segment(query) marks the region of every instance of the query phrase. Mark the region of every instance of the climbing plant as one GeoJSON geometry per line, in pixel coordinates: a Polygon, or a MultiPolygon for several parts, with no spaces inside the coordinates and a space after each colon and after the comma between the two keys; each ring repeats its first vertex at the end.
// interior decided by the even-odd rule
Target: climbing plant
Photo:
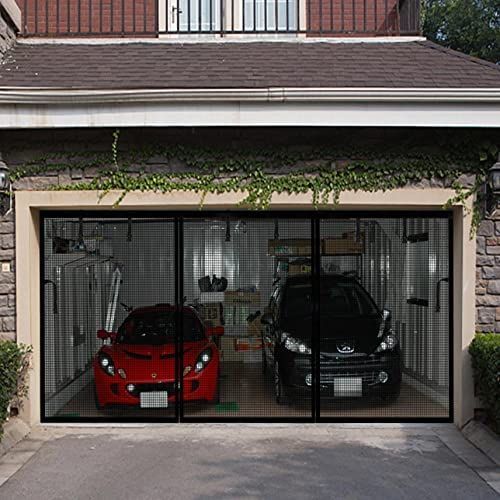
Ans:
{"type": "MultiPolygon", "coordinates": [[[[121,194],[116,202],[117,206],[130,191],[151,191],[165,193],[176,191],[189,191],[199,193],[201,206],[206,195],[212,193],[245,192],[241,205],[249,208],[264,209],[268,207],[274,194],[285,193],[292,194],[311,193],[313,204],[317,207],[335,206],[341,193],[347,191],[385,191],[428,180],[437,181],[454,189],[456,194],[447,204],[464,203],[470,197],[479,193],[488,171],[498,152],[497,146],[487,141],[476,145],[466,141],[446,147],[434,148],[404,145],[388,147],[383,151],[378,147],[358,149],[351,145],[323,147],[273,147],[246,149],[223,148],[177,145],[157,145],[135,150],[119,151],[119,133],[118,129],[114,133],[110,152],[88,152],[56,153],[35,159],[13,170],[10,175],[13,182],[25,177],[72,170],[95,169],[94,175],[89,179],[61,183],[56,175],[50,189],[65,190],[97,190],[103,196],[113,190],[119,190],[121,194]],[[476,180],[465,186],[462,181],[464,175],[474,175],[476,180]]],[[[474,224],[479,224],[479,195],[474,215],[474,224]]]]}

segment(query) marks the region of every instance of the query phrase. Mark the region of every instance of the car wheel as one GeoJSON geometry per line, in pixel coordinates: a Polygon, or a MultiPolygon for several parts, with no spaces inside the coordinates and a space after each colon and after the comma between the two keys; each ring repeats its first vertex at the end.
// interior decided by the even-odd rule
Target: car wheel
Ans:
{"type": "Polygon", "coordinates": [[[289,403],[285,395],[283,385],[279,371],[279,366],[276,361],[274,364],[274,379],[275,397],[277,405],[283,405],[289,403]]]}
{"type": "Polygon", "coordinates": [[[401,385],[399,384],[395,389],[382,395],[381,397],[382,401],[385,405],[390,405],[395,403],[398,399],[400,395],[401,389],[401,385]]]}

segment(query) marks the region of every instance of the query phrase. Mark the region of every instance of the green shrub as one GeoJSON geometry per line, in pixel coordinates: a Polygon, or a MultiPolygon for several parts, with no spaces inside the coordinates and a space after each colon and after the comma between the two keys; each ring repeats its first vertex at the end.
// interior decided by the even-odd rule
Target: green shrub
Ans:
{"type": "Polygon", "coordinates": [[[31,351],[31,347],[23,345],[19,345],[12,341],[0,340],[0,437],[2,433],[2,425],[8,416],[9,404],[17,397],[20,405],[20,400],[26,393],[26,387],[25,383],[26,375],[29,364],[29,354],[31,351]]]}
{"type": "Polygon", "coordinates": [[[500,432],[500,334],[477,334],[469,347],[469,351],[471,355],[477,394],[482,401],[488,414],[491,423],[497,432],[500,432]]]}

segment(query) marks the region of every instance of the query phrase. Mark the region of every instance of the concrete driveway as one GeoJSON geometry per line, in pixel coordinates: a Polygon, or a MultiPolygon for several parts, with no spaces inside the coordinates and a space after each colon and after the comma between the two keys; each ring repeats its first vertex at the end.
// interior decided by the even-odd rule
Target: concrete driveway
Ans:
{"type": "Polygon", "coordinates": [[[306,498],[371,499],[500,499],[500,471],[489,459],[473,446],[452,425],[432,426],[290,425],[211,425],[205,424],[111,428],[38,428],[0,460],[0,498],[29,500],[62,499],[212,499],[237,498],[302,499],[306,498]]]}

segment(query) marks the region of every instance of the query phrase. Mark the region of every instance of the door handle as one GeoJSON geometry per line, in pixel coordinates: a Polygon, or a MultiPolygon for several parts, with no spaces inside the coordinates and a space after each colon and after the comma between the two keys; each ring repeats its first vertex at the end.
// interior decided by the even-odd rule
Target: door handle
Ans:
{"type": "Polygon", "coordinates": [[[179,15],[183,12],[178,6],[173,5],[171,9],[172,11],[172,23],[173,25],[176,21],[175,22],[176,15],[177,10],[179,15]]]}
{"type": "Polygon", "coordinates": [[[437,281],[436,288],[436,306],[435,311],[440,313],[441,309],[441,303],[440,299],[441,291],[441,283],[446,282],[446,283],[450,282],[448,277],[445,277],[437,281]]]}

